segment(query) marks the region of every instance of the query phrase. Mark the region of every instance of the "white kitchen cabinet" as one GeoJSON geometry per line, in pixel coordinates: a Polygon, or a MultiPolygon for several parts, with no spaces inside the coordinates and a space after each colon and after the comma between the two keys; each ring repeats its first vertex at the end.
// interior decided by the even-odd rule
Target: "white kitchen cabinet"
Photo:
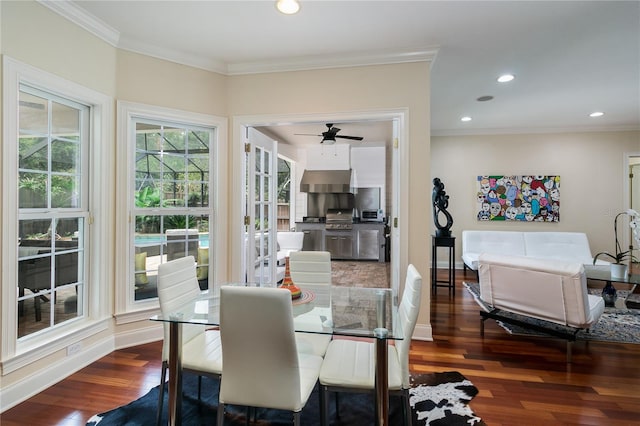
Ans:
{"type": "Polygon", "coordinates": [[[354,172],[355,186],[360,187],[376,187],[385,188],[386,169],[385,152],[385,147],[361,147],[351,149],[351,168],[354,172]]]}

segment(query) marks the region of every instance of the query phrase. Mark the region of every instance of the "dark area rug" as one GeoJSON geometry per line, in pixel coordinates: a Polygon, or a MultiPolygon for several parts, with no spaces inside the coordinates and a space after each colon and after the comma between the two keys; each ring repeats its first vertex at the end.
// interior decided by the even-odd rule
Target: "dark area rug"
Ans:
{"type": "MultiPolygon", "coordinates": [[[[479,392],[471,382],[458,372],[445,372],[412,376],[412,387],[410,391],[410,402],[413,414],[413,425],[451,426],[464,425],[486,425],[483,421],[473,413],[467,403],[479,392]]],[[[182,417],[184,426],[215,425],[219,382],[206,377],[202,380],[202,400],[197,399],[197,377],[186,372],[183,378],[183,396],[182,417]]],[[[92,417],[86,426],[138,426],[155,425],[159,386],[155,387],[142,397],[126,405],[92,417]]],[[[335,394],[331,393],[330,402],[330,424],[334,426],[343,425],[374,425],[374,394],[341,393],[339,398],[340,404],[340,418],[336,419],[335,406],[335,394]]],[[[258,408],[256,412],[255,422],[250,424],[275,426],[293,424],[290,412],[258,408]]],[[[305,426],[318,426],[320,422],[318,390],[317,386],[302,412],[301,424],[305,426]]],[[[245,425],[247,410],[243,407],[227,406],[225,414],[225,425],[245,425]]],[[[390,425],[402,425],[402,412],[400,398],[390,397],[390,425]]],[[[161,424],[166,424],[167,395],[165,390],[164,415],[161,424]]]]}
{"type": "MultiPolygon", "coordinates": [[[[578,340],[605,341],[623,343],[631,343],[640,344],[640,310],[634,309],[620,309],[613,307],[606,307],[605,311],[596,324],[592,325],[588,332],[584,330],[579,331],[576,336],[578,340]]],[[[508,317],[560,331],[564,331],[569,328],[560,325],[541,320],[507,312],[502,310],[500,314],[508,317]]],[[[482,309],[488,312],[492,307],[479,298],[479,284],[463,282],[464,286],[470,293],[482,309]]],[[[527,335],[546,335],[539,332],[515,325],[498,322],[508,332],[512,334],[527,335]]],[[[590,292],[598,293],[599,289],[590,289],[590,292]]],[[[622,291],[620,296],[625,296],[622,291]]]]}

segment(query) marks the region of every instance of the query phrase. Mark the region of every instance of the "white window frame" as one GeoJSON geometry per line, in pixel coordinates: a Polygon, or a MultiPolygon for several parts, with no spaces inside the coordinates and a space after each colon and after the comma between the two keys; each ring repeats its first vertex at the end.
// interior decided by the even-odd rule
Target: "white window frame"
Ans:
{"type": "Polygon", "coordinates": [[[3,59],[3,122],[2,175],[3,184],[2,199],[3,203],[2,218],[2,319],[0,360],[3,375],[28,365],[85,338],[108,329],[111,316],[110,293],[112,254],[112,241],[107,237],[113,235],[108,206],[113,204],[111,197],[113,193],[111,166],[113,156],[110,154],[113,98],[18,61],[5,55],[3,59]],[[19,88],[21,83],[88,106],[90,131],[88,168],[89,194],[88,204],[89,220],[86,226],[90,228],[91,237],[85,249],[89,254],[85,287],[87,294],[84,316],[38,333],[36,338],[17,339],[17,252],[18,230],[16,225],[18,220],[18,189],[15,183],[18,175],[18,120],[19,88]]]}
{"type": "Polygon", "coordinates": [[[130,242],[131,224],[135,220],[134,213],[135,207],[132,202],[134,187],[134,151],[131,144],[135,144],[135,121],[140,119],[168,123],[181,123],[187,126],[210,128],[214,128],[214,139],[210,144],[210,154],[213,159],[209,176],[209,188],[211,200],[209,207],[210,222],[209,235],[210,258],[209,265],[210,288],[213,288],[220,273],[219,257],[212,254],[219,251],[221,230],[219,194],[222,181],[220,175],[220,146],[227,139],[227,119],[222,117],[118,100],[117,107],[117,132],[118,136],[116,182],[117,193],[116,206],[118,213],[116,224],[116,234],[124,236],[117,241],[116,272],[115,316],[117,325],[149,319],[151,315],[159,310],[158,298],[135,301],[130,277],[133,271],[131,262],[133,248],[130,242]]]}

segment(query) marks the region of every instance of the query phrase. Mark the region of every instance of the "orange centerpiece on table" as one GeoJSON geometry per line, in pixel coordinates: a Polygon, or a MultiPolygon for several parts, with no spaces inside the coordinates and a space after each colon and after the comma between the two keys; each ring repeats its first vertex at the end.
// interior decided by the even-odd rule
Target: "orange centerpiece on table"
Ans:
{"type": "Polygon", "coordinates": [[[290,273],[289,258],[288,255],[285,259],[285,274],[284,278],[280,287],[287,289],[291,292],[292,299],[298,299],[302,294],[300,288],[296,286],[291,278],[290,273]]]}

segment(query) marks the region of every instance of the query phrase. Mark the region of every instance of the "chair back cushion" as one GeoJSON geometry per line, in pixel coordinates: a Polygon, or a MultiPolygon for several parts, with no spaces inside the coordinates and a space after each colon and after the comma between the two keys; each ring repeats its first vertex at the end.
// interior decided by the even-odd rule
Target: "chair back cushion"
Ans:
{"type": "Polygon", "coordinates": [[[303,287],[308,284],[313,285],[331,285],[331,260],[329,251],[299,251],[290,253],[290,271],[293,282],[297,285],[303,287]]]}
{"type": "Polygon", "coordinates": [[[405,337],[401,340],[396,341],[396,350],[398,355],[402,376],[403,388],[408,389],[410,385],[409,380],[410,376],[409,371],[409,353],[411,340],[415,327],[420,308],[421,300],[422,278],[413,264],[408,265],[404,291],[401,302],[399,306],[399,320],[405,337]]]}
{"type": "Polygon", "coordinates": [[[596,318],[591,315],[584,268],[581,263],[516,256],[481,254],[480,259],[479,275],[481,297],[483,301],[497,308],[520,314],[564,325],[581,328],[588,327],[596,318]]]}
{"type": "MultiPolygon", "coordinates": [[[[198,296],[201,291],[196,276],[196,266],[194,256],[187,256],[158,265],[157,289],[160,308],[163,315],[168,314],[198,296]]],[[[184,323],[182,337],[183,344],[189,341],[204,330],[204,326],[184,323]]],[[[169,330],[168,323],[164,323],[164,331],[163,360],[168,360],[168,355],[169,330]]]]}
{"type": "Polygon", "coordinates": [[[289,290],[277,288],[222,286],[220,293],[220,327],[224,367],[219,397],[220,401],[226,404],[234,404],[257,407],[265,407],[295,411],[302,409],[299,366],[294,329],[291,296],[289,290]]]}

